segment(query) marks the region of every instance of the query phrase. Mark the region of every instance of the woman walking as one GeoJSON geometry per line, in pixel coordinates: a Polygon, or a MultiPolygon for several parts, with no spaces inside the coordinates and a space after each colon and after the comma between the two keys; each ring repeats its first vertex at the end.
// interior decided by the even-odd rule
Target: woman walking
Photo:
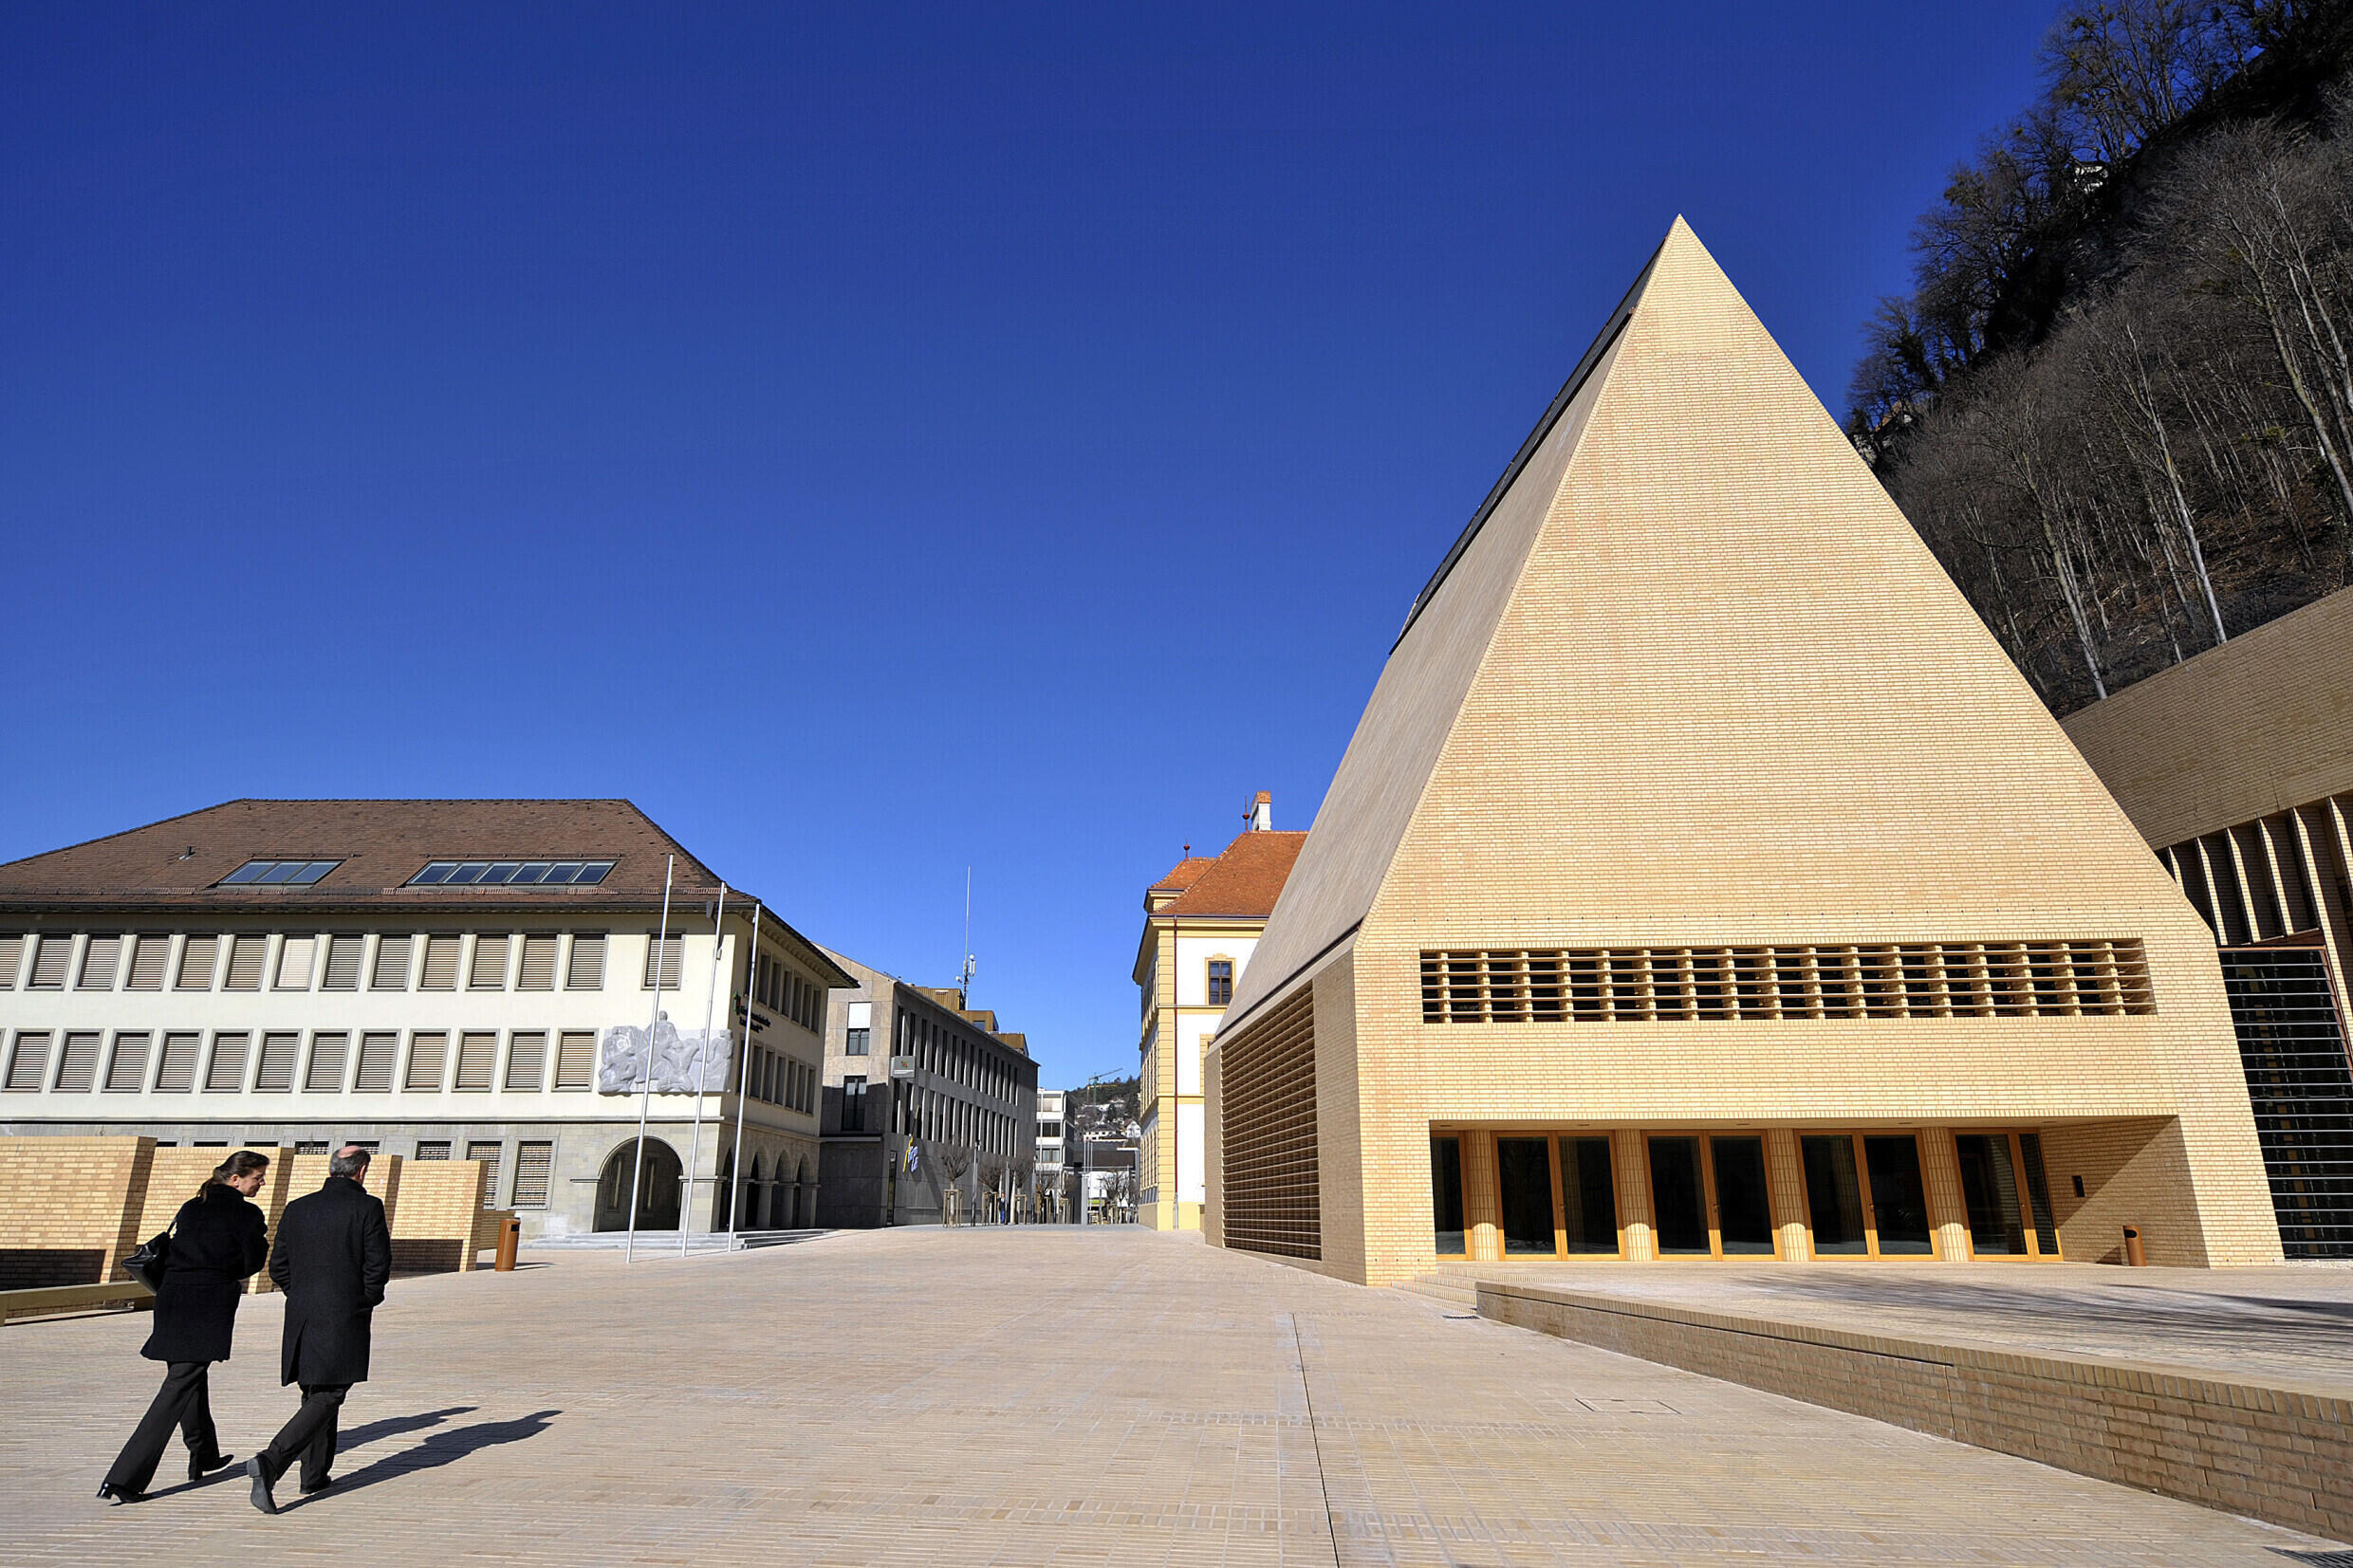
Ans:
{"type": "Polygon", "coordinates": [[[262,1210],[249,1201],[260,1188],[269,1158],[250,1150],[231,1154],[176,1215],[151,1332],[140,1355],[168,1364],[162,1386],[97,1491],[99,1497],[116,1504],[142,1501],[176,1424],[189,1448],[189,1480],[228,1465],[232,1457],[220,1452],[209,1404],[209,1364],[229,1358],[242,1282],[260,1268],[268,1257],[267,1225],[262,1210]]]}

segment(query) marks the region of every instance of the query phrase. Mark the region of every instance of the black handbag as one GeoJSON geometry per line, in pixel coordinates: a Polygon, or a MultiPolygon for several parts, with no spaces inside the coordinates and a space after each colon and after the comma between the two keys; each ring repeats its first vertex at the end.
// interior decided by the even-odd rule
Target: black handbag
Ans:
{"type": "Polygon", "coordinates": [[[158,1293],[169,1263],[175,1225],[143,1244],[124,1260],[123,1266],[133,1280],[158,1293]]]}

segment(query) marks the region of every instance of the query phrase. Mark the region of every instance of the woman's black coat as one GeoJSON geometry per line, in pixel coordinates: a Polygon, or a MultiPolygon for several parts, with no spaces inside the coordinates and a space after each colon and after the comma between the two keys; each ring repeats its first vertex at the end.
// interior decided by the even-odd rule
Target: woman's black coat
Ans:
{"type": "Polygon", "coordinates": [[[178,1210],[165,1271],[157,1299],[153,1329],[140,1354],[163,1362],[222,1361],[231,1357],[234,1320],[244,1280],[253,1275],[268,1258],[269,1242],[264,1212],[231,1188],[210,1183],[178,1210]]]}
{"type": "Polygon", "coordinates": [[[282,1383],[348,1385],[367,1380],[373,1309],[382,1301],[391,1268],[391,1245],[383,1204],[350,1178],[329,1176],[319,1191],[293,1201],[283,1210],[269,1264],[271,1277],[287,1294],[282,1357],[282,1383]]]}

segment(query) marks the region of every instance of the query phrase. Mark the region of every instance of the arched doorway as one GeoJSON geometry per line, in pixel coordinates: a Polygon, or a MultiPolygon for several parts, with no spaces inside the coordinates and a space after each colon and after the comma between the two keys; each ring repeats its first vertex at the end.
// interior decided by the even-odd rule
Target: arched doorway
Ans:
{"type": "Polygon", "coordinates": [[[766,1220],[766,1182],[763,1158],[756,1153],[750,1165],[745,1194],[745,1229],[758,1229],[764,1227],[766,1220]]]}
{"type": "MultiPolygon", "coordinates": [[[[658,1138],[644,1139],[642,1175],[639,1185],[636,1227],[656,1230],[676,1229],[679,1222],[681,1161],[674,1150],[658,1138]]],[[[630,1227],[630,1212],[623,1199],[638,1159],[638,1141],[633,1138],[620,1144],[608,1157],[600,1177],[594,1228],[599,1231],[623,1230],[630,1227]]]]}
{"type": "Polygon", "coordinates": [[[721,1156],[720,1171],[716,1187],[714,1228],[724,1229],[731,1228],[731,1223],[735,1208],[732,1154],[727,1153],[721,1156]]]}
{"type": "Polygon", "coordinates": [[[794,1200],[791,1224],[794,1228],[806,1228],[813,1222],[814,1195],[809,1179],[806,1160],[796,1163],[795,1171],[794,1200]]]}

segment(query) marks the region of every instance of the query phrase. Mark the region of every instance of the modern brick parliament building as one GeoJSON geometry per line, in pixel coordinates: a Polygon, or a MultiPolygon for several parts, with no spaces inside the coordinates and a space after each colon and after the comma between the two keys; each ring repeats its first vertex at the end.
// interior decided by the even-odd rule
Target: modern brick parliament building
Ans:
{"type": "Polygon", "coordinates": [[[1690,231],[1679,220],[1414,604],[1207,1058],[1209,1236],[1370,1283],[1412,1277],[1440,1257],[2103,1258],[2137,1226],[2151,1262],[2196,1264],[2274,1262],[2282,1251],[2213,934],[1690,231]]]}
{"type": "Polygon", "coordinates": [[[736,891],[719,913],[720,878],[625,801],[242,801],[0,866],[0,1134],[145,1134],[170,1144],[283,1145],[306,1153],[354,1138],[412,1160],[479,1159],[493,1168],[485,1202],[519,1212],[528,1236],[626,1227],[640,1097],[601,1072],[610,1030],[647,1027],[659,980],[662,1009],[680,1029],[698,1034],[705,1017],[749,1040],[742,1164],[758,1181],[732,1179],[737,1072],[708,1096],[697,1153],[694,1093],[655,1092],[636,1219],[642,1228],[725,1227],[732,1194],[746,1227],[811,1225],[816,1208],[823,1045],[829,990],[850,981],[819,949],[769,911],[752,950],[752,900],[736,891]],[[666,949],[658,950],[666,862],[676,857],[666,949]]]}

